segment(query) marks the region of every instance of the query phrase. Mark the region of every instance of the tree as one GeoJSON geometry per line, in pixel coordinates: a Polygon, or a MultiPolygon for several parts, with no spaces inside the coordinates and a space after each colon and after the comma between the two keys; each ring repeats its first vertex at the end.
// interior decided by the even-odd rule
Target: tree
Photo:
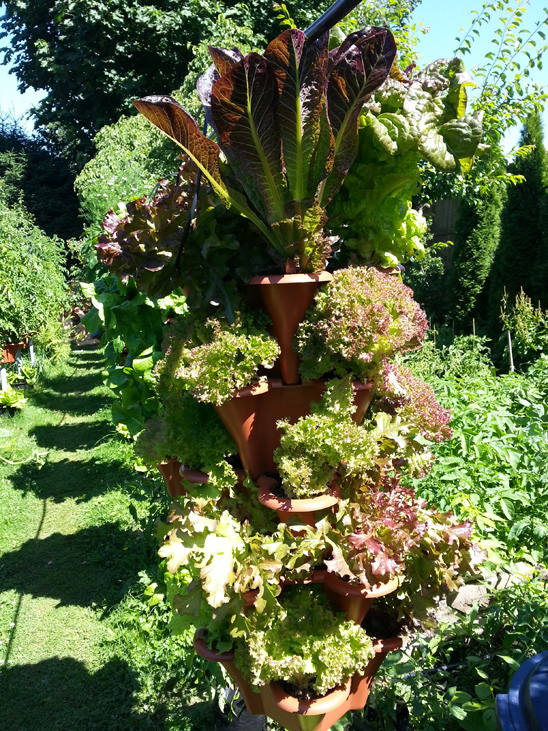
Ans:
{"type": "Polygon", "coordinates": [[[453,255],[449,281],[450,312],[458,328],[470,331],[472,319],[483,320],[487,319],[484,291],[500,236],[500,219],[502,207],[502,197],[497,187],[493,187],[490,191],[476,198],[465,198],[460,200],[455,230],[453,255]]]}
{"type": "Polygon", "coordinates": [[[66,239],[79,236],[82,229],[82,222],[79,216],[78,203],[73,187],[74,177],[65,161],[42,146],[39,140],[31,138],[13,118],[0,116],[0,178],[3,182],[3,198],[10,207],[20,200],[27,211],[32,214],[37,224],[49,237],[56,236],[66,239]]]}
{"type": "Polygon", "coordinates": [[[523,176],[523,183],[509,188],[502,213],[500,243],[495,256],[489,294],[489,306],[491,327],[493,334],[500,329],[499,321],[500,305],[505,289],[510,301],[514,300],[522,288],[535,305],[539,302],[544,309],[548,304],[548,293],[544,276],[546,272],[545,262],[548,257],[548,156],[544,145],[541,114],[536,110],[529,117],[522,131],[520,145],[532,147],[530,154],[517,156],[511,168],[513,174],[523,176]]]}
{"type": "MultiPolygon", "coordinates": [[[[12,63],[21,92],[30,87],[45,90],[47,94],[34,109],[36,126],[50,143],[80,169],[93,153],[93,138],[102,127],[134,112],[130,100],[149,94],[169,94],[183,83],[195,48],[201,41],[210,37],[212,29],[219,16],[230,17],[235,23],[269,39],[282,29],[273,7],[273,0],[252,0],[246,5],[229,0],[4,0],[3,37],[9,37],[10,45],[4,48],[4,63],[12,63]]],[[[418,0],[385,0],[376,4],[368,0],[365,4],[373,21],[403,17],[418,4],[418,0]]],[[[306,27],[331,4],[330,0],[303,0],[288,5],[298,27],[306,27]]]]}

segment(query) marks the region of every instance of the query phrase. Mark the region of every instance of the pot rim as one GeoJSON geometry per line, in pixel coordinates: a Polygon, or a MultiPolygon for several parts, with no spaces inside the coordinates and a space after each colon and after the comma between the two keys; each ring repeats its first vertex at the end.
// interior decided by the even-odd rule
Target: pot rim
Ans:
{"type": "Polygon", "coordinates": [[[324,714],[335,709],[344,703],[350,695],[352,676],[347,681],[330,691],[322,697],[307,701],[299,699],[285,691],[279,682],[273,681],[269,683],[271,694],[278,707],[286,712],[312,716],[324,714]]]}
{"type": "Polygon", "coordinates": [[[196,632],[193,639],[193,645],[196,652],[205,659],[215,662],[234,662],[234,650],[222,653],[209,649],[204,639],[207,634],[206,630],[203,628],[199,628],[196,632]]]}
{"type": "Polygon", "coordinates": [[[332,280],[333,276],[330,272],[323,270],[323,271],[311,273],[303,273],[272,275],[256,275],[247,283],[250,285],[268,285],[310,283],[315,283],[328,282],[332,280]]]}
{"type": "Polygon", "coordinates": [[[338,485],[333,481],[327,493],[308,498],[281,498],[272,493],[272,489],[278,482],[273,478],[264,475],[258,478],[257,483],[259,490],[258,500],[265,506],[274,510],[291,513],[296,512],[312,512],[333,506],[339,502],[340,496],[340,491],[338,485]]]}
{"type": "Polygon", "coordinates": [[[367,598],[377,598],[391,593],[399,588],[399,576],[395,576],[387,582],[383,583],[380,582],[368,589],[362,585],[358,585],[346,582],[336,574],[328,570],[325,580],[326,586],[335,592],[344,596],[349,596],[367,598]]]}

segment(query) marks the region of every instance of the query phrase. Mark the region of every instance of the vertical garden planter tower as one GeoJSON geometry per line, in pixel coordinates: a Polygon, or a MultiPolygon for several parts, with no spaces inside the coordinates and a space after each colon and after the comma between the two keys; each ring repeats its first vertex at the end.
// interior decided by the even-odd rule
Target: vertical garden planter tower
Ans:
{"type": "Polygon", "coordinates": [[[156,386],[163,407],[138,439],[141,453],[160,469],[176,501],[160,551],[173,582],[168,589],[177,618],[196,625],[195,650],[206,659],[222,663],[241,690],[250,714],[270,716],[291,731],[326,731],[347,711],[364,707],[374,675],[388,653],[402,645],[393,624],[420,622],[447,585],[471,569],[470,526],[428,508],[400,483],[401,474],[424,476],[433,459],[426,443],[450,437],[449,414],[437,404],[431,389],[394,360],[397,354],[421,346],[427,319],[400,277],[375,267],[397,264],[420,249],[421,218],[410,206],[422,157],[445,170],[460,165],[446,137],[463,158],[472,158],[480,138],[480,120],[461,116],[449,131],[448,124],[464,111],[451,103],[467,80],[458,60],[440,62],[413,79],[404,77],[396,66],[396,42],[388,29],[372,28],[353,33],[340,44],[290,28],[269,43],[263,55],[210,47],[213,63],[196,84],[215,140],[205,136],[184,108],[169,96],[149,96],[134,102],[139,111],[180,145],[185,155],[177,182],[164,185],[152,201],[136,201],[121,218],[110,211],[97,247],[98,256],[117,276],[133,276],[139,288],[160,298],[175,290],[186,294],[190,312],[171,327],[155,368],[156,386]],[[398,190],[386,183],[383,161],[393,173],[401,153],[407,182],[398,190]],[[429,116],[428,135],[417,122],[416,99],[429,116]]]}

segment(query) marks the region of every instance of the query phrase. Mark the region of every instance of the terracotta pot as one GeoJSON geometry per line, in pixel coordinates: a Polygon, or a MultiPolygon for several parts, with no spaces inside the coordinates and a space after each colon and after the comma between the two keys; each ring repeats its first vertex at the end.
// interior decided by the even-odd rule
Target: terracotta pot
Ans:
{"type": "Polygon", "coordinates": [[[360,625],[371,607],[375,598],[383,596],[396,591],[400,583],[397,576],[385,583],[380,583],[368,590],[360,585],[354,585],[344,581],[332,572],[328,572],[324,582],[324,589],[332,605],[339,611],[346,611],[346,619],[351,619],[360,625]]]}
{"type": "Polygon", "coordinates": [[[308,701],[303,701],[290,695],[278,683],[272,682],[261,688],[261,696],[265,714],[276,721],[288,731],[328,731],[336,721],[344,715],[350,691],[351,680],[348,680],[345,684],[333,690],[323,697],[308,701]]]}
{"type": "Polygon", "coordinates": [[[308,274],[291,274],[253,277],[249,282],[249,286],[258,286],[261,298],[265,307],[273,322],[273,331],[282,351],[278,360],[283,380],[287,384],[296,384],[300,382],[299,365],[299,358],[293,349],[293,339],[299,325],[303,320],[307,310],[313,302],[314,297],[320,286],[332,280],[332,276],[329,272],[323,271],[318,273],[308,274]]]}
{"type": "Polygon", "coordinates": [[[357,710],[365,707],[370,691],[373,679],[387,655],[391,652],[401,649],[403,641],[401,637],[395,637],[385,640],[377,640],[373,642],[373,648],[375,651],[375,655],[368,664],[363,674],[356,673],[352,678],[350,695],[347,703],[348,705],[346,712],[350,710],[357,710]]]}
{"type": "Polygon", "coordinates": [[[281,498],[275,495],[273,490],[278,484],[274,478],[263,476],[256,481],[259,488],[259,501],[268,508],[276,510],[281,523],[287,523],[292,516],[313,527],[328,512],[332,512],[333,507],[337,505],[341,496],[340,490],[337,484],[333,482],[328,493],[307,499],[299,499],[281,498]]]}
{"type": "Polygon", "coordinates": [[[2,346],[2,361],[5,363],[15,363],[17,351],[22,350],[26,348],[28,343],[26,342],[8,343],[4,343],[2,346]]]}
{"type": "Polygon", "coordinates": [[[182,483],[180,472],[182,465],[176,458],[169,458],[168,460],[158,463],[157,467],[165,481],[169,493],[171,497],[176,498],[184,496],[186,492],[182,483]]]}
{"type": "Polygon", "coordinates": [[[204,639],[206,635],[205,630],[201,629],[196,632],[194,637],[193,644],[195,651],[202,657],[207,660],[214,662],[220,662],[239,688],[249,713],[253,715],[264,715],[262,696],[257,689],[246,680],[235,664],[233,651],[221,653],[209,649],[204,639]]]}
{"type": "MultiPolygon", "coordinates": [[[[279,447],[282,431],[277,428],[277,422],[282,419],[288,419],[291,424],[310,413],[310,405],[312,401],[319,402],[325,389],[325,381],[318,380],[296,385],[286,385],[279,379],[268,379],[255,386],[251,386],[236,392],[233,398],[215,407],[216,411],[234,440],[243,466],[253,481],[266,473],[275,473],[277,469],[273,457],[273,452],[279,447]]],[[[356,408],[353,418],[357,424],[361,421],[372,399],[372,383],[354,382],[354,401],[356,408]]]]}

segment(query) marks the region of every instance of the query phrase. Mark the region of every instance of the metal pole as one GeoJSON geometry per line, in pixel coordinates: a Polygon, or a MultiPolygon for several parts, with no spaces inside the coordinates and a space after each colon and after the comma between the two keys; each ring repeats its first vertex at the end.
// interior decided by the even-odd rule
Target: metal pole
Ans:
{"type": "Polygon", "coordinates": [[[510,364],[510,372],[514,372],[515,370],[513,358],[511,334],[509,330],[507,331],[508,341],[509,354],[510,364]]]}
{"type": "Polygon", "coordinates": [[[337,0],[334,4],[307,29],[304,31],[309,40],[314,41],[339,22],[359,4],[362,0],[337,0]]]}
{"type": "Polygon", "coordinates": [[[6,391],[8,387],[7,377],[7,373],[5,367],[2,365],[0,368],[0,391],[6,391]]]}

